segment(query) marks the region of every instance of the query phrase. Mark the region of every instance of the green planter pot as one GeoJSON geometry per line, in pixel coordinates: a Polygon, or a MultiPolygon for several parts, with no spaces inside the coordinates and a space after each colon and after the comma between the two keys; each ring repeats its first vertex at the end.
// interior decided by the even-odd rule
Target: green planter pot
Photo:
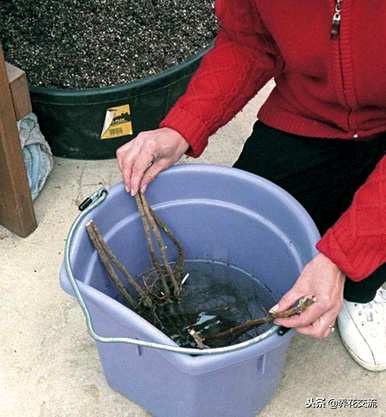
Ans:
{"type": "Polygon", "coordinates": [[[56,156],[78,159],[103,159],[114,158],[117,148],[132,139],[141,131],[157,128],[159,124],[180,96],[184,93],[191,78],[197,68],[202,58],[211,47],[211,45],[188,60],[156,75],[126,84],[109,87],[86,89],[60,89],[40,87],[31,87],[31,95],[33,111],[37,114],[42,131],[56,156]],[[132,131],[124,136],[118,136],[105,139],[101,139],[107,113],[109,109],[129,105],[131,115],[125,115],[126,120],[132,127],[132,131]]]}

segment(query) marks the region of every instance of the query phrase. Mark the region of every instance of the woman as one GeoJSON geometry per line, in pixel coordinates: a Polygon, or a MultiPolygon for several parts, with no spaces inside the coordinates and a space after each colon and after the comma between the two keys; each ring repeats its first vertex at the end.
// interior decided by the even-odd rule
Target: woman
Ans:
{"type": "Polygon", "coordinates": [[[177,161],[185,153],[197,158],[205,149],[209,136],[226,123],[274,76],[277,85],[258,113],[259,118],[235,166],[265,177],[283,187],[302,203],[314,219],[323,235],[317,246],[319,253],[305,268],[293,287],[273,309],[285,310],[302,296],[315,295],[316,303],[299,316],[276,323],[296,328],[299,333],[319,337],[326,337],[333,331],[337,317],[342,340],[353,358],[364,367],[371,370],[386,370],[386,292],[380,288],[386,280],[386,164],[385,150],[386,133],[386,55],[383,41],[386,36],[386,3],[379,0],[368,2],[349,0],[297,0],[295,9],[293,1],[249,0],[217,0],[216,11],[220,25],[214,48],[207,54],[184,95],[161,123],[160,129],[143,133],[118,150],[117,158],[128,191],[134,194],[144,189],[157,174],[177,161]]]}

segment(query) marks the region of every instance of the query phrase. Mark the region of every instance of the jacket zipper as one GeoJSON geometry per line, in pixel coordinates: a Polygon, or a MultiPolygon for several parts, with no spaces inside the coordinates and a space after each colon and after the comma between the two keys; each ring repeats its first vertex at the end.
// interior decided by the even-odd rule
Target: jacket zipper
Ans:
{"type": "MultiPolygon", "coordinates": [[[[334,13],[332,19],[331,31],[330,33],[331,39],[337,39],[339,36],[340,32],[342,15],[341,16],[342,5],[342,1],[344,0],[335,0],[335,8],[334,13]]],[[[351,117],[353,110],[352,108],[346,100],[346,104],[348,111],[348,125],[349,129],[353,127],[351,117]]],[[[353,139],[358,139],[358,135],[354,129],[353,139]]],[[[342,66],[341,65],[342,77],[343,78],[344,78],[344,74],[342,66]]]]}
{"type": "Polygon", "coordinates": [[[341,14],[341,4],[343,0],[336,0],[335,11],[332,18],[331,37],[332,38],[337,38],[339,34],[340,30],[341,14]]]}

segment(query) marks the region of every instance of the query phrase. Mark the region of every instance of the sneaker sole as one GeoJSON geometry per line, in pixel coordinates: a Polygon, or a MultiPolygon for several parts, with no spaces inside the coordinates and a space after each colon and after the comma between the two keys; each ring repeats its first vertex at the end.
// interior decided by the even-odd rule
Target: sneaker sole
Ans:
{"type": "Polygon", "coordinates": [[[364,361],[353,352],[348,345],[344,342],[343,338],[341,338],[342,343],[348,352],[354,360],[355,361],[364,368],[370,371],[375,372],[380,372],[386,370],[386,364],[384,364],[374,365],[364,361]]]}

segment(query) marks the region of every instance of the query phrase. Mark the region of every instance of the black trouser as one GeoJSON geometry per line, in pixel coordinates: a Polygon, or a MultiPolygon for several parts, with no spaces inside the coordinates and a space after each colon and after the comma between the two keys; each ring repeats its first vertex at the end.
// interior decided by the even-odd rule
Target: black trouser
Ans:
{"type": "MultiPolygon", "coordinates": [[[[340,216],[350,205],[355,192],[365,181],[385,153],[386,146],[386,136],[369,141],[334,140],[304,137],[283,132],[269,127],[258,121],[254,124],[253,132],[246,142],[239,158],[234,167],[257,174],[275,183],[286,190],[302,204],[314,220],[321,234],[334,224],[340,216]]],[[[386,282],[386,263],[367,278],[359,283],[346,279],[344,295],[345,300],[366,303],[373,299],[377,290],[386,282]]]]}

